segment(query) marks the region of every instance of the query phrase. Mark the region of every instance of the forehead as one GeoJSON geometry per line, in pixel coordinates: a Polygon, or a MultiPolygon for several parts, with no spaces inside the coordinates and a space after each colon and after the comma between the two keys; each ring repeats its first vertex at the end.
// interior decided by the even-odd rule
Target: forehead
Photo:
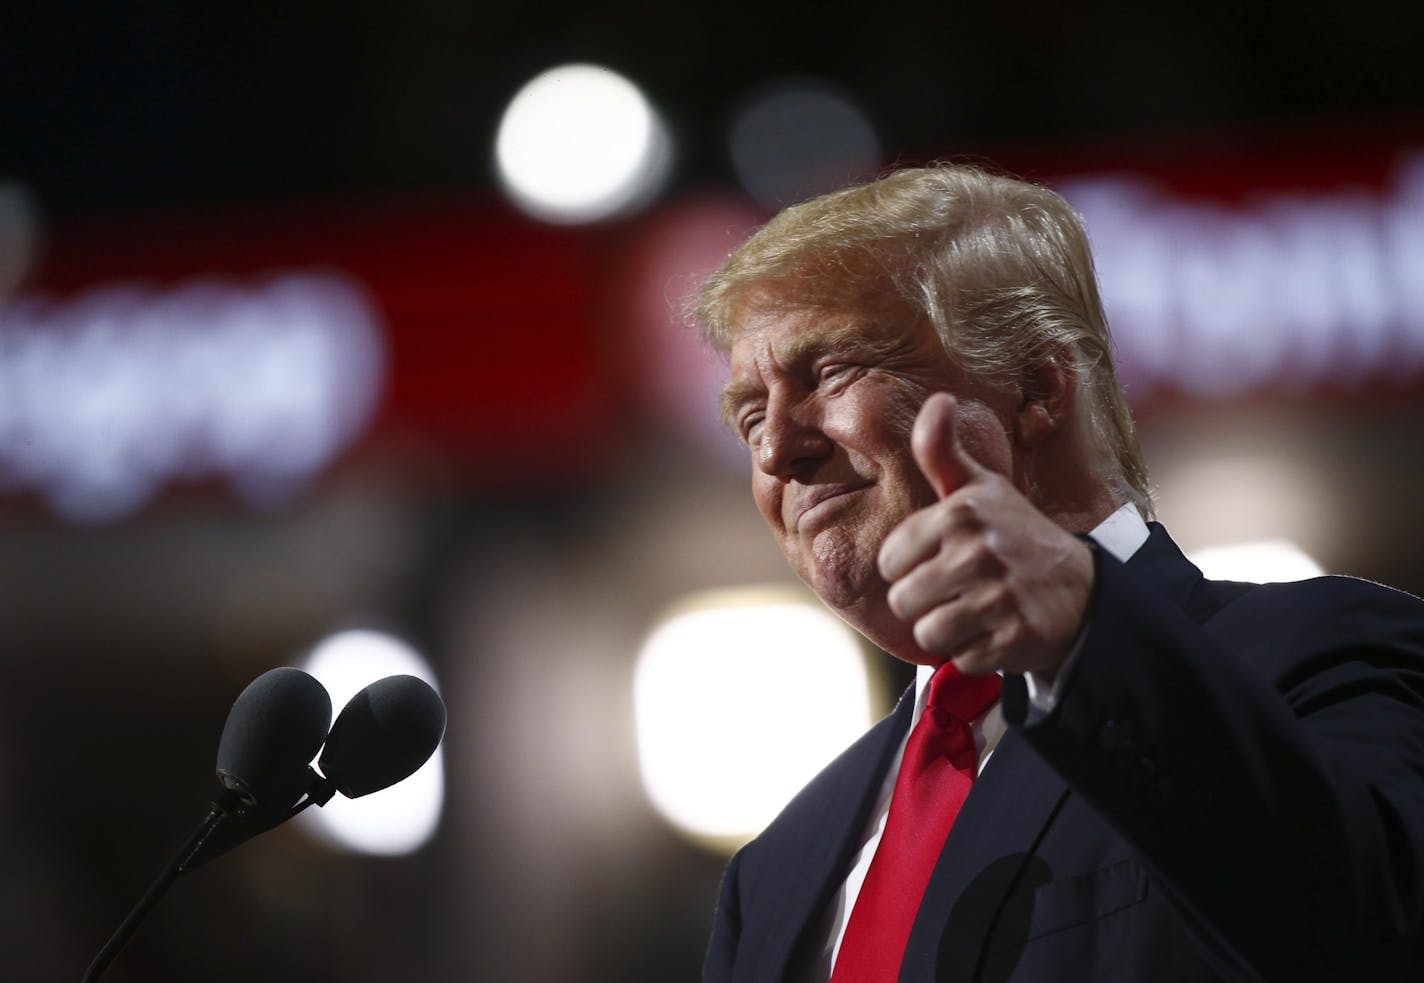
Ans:
{"type": "Polygon", "coordinates": [[[854,350],[892,350],[908,342],[913,344],[925,340],[929,325],[901,299],[889,293],[831,296],[821,292],[774,290],[764,287],[748,292],[737,307],[731,333],[729,355],[733,375],[752,366],[747,363],[769,355],[777,364],[789,364],[825,353],[854,350]]]}

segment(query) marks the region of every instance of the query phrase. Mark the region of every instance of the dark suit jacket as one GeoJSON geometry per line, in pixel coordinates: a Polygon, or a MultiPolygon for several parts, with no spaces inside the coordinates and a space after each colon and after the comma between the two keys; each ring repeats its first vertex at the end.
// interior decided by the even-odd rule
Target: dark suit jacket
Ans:
{"type": "MultiPolygon", "coordinates": [[[[1339,577],[1265,586],[1206,581],[1155,523],[1148,541],[1125,566],[1102,552],[1083,650],[1056,710],[1045,720],[1025,725],[1026,695],[1021,677],[1006,679],[1003,708],[1011,726],[976,782],[941,855],[912,931],[900,979],[953,981],[1424,980],[1424,602],[1369,582],[1339,577]]],[[[793,980],[824,941],[824,913],[847,871],[886,770],[912,715],[913,691],[896,709],[815,778],[727,868],[703,976],[707,982],[793,980]]]]}

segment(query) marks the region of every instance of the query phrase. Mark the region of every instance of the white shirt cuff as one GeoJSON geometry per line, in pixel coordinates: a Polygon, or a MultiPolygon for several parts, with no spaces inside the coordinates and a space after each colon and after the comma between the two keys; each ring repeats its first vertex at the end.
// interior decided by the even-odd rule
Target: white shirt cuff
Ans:
{"type": "Polygon", "coordinates": [[[1072,670],[1084,646],[1087,630],[1086,625],[1078,636],[1068,654],[1051,680],[1033,672],[1024,675],[1027,691],[1028,705],[1025,724],[1035,724],[1050,715],[1058,704],[1072,670]]]}

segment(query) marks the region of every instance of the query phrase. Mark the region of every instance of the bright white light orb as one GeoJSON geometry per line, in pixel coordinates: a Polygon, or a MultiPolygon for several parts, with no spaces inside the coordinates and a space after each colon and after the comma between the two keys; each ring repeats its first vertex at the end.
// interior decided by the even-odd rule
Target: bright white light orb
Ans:
{"type": "Polygon", "coordinates": [[[673,826],[701,841],[728,847],[746,841],[758,833],[805,783],[866,729],[871,719],[869,688],[862,649],[852,632],[829,612],[809,602],[784,600],[784,591],[774,595],[741,592],[707,596],[661,623],[647,639],[639,655],[634,682],[637,737],[642,780],[652,804],[673,826]]]}
{"type": "Polygon", "coordinates": [[[664,123],[639,88],[626,78],[606,68],[589,64],[573,64],[549,69],[526,84],[508,104],[498,129],[495,152],[498,174],[506,192],[518,207],[541,220],[562,224],[594,222],[630,210],[651,198],[665,181],[670,163],[670,142],[664,123]]]}
{"type": "MultiPolygon", "coordinates": [[[[299,818],[306,828],[325,841],[362,853],[391,856],[411,853],[428,841],[435,831],[443,805],[444,785],[441,751],[437,749],[430,759],[410,777],[388,788],[351,800],[337,793],[325,806],[308,809],[299,818]]],[[[440,690],[428,663],[410,646],[394,636],[371,630],[350,630],[329,637],[314,647],[303,668],[327,688],[336,715],[364,686],[390,675],[412,675],[440,690]]]]}
{"type": "Polygon", "coordinates": [[[1189,559],[1210,579],[1265,583],[1298,581],[1323,575],[1323,568],[1296,544],[1283,540],[1269,540],[1203,548],[1190,554],[1189,559]]]}

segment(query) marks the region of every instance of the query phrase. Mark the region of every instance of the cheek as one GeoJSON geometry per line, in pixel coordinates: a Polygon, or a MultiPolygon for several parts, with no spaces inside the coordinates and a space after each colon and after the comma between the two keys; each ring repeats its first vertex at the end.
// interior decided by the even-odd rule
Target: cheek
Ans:
{"type": "Polygon", "coordinates": [[[781,495],[779,482],[759,472],[755,472],[752,479],[752,495],[758,511],[774,530],[780,531],[782,525],[781,518],[781,495]]]}
{"type": "Polygon", "coordinates": [[[822,426],[831,438],[851,451],[881,458],[892,455],[902,448],[908,451],[910,436],[919,409],[929,394],[929,390],[904,379],[867,380],[841,398],[829,404],[822,426]]]}
{"type": "Polygon", "coordinates": [[[956,429],[962,445],[974,459],[984,466],[1005,476],[1012,476],[1014,463],[1012,442],[1003,422],[986,405],[978,404],[973,407],[973,411],[962,416],[956,429]]]}
{"type": "Polygon", "coordinates": [[[908,446],[914,423],[920,410],[931,391],[927,388],[907,381],[888,392],[884,404],[879,411],[880,424],[894,441],[901,442],[908,446]]]}

